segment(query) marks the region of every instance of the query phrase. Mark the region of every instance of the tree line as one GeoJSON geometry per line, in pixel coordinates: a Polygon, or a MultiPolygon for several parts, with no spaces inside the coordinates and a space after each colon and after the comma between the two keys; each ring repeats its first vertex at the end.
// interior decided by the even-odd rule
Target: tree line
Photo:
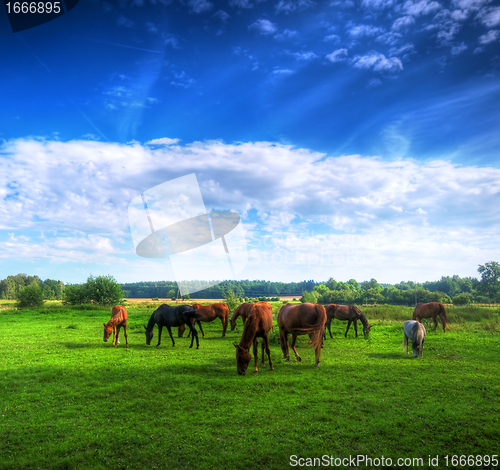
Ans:
{"type": "MultiPolygon", "coordinates": [[[[374,279],[360,283],[353,279],[346,282],[331,278],[326,282],[307,281],[286,283],[258,280],[224,281],[214,286],[207,287],[203,281],[190,281],[185,283],[188,287],[205,289],[195,293],[197,298],[225,298],[230,290],[237,298],[249,298],[291,296],[315,303],[339,303],[413,305],[417,302],[426,302],[435,301],[460,305],[471,303],[500,303],[500,263],[493,261],[478,266],[480,279],[469,277],[462,278],[458,275],[442,277],[440,280],[417,283],[411,281],[394,284],[380,284],[374,279]]],[[[39,297],[46,300],[64,300],[72,304],[87,303],[92,300],[99,303],[113,302],[118,298],[179,298],[177,283],[173,281],[143,282],[120,284],[111,276],[89,277],[86,283],[65,285],[63,282],[49,279],[43,281],[37,276],[19,274],[0,280],[0,299],[18,299],[21,292],[27,287],[39,297]]]]}

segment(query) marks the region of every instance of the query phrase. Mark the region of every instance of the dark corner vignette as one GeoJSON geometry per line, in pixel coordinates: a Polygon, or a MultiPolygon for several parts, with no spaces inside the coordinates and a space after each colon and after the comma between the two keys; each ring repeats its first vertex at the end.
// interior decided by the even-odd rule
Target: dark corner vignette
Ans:
{"type": "Polygon", "coordinates": [[[53,20],[63,15],[71,10],[78,4],[79,0],[61,0],[39,1],[32,0],[30,1],[25,1],[3,0],[7,14],[13,33],[15,33],[38,26],[53,20]]]}

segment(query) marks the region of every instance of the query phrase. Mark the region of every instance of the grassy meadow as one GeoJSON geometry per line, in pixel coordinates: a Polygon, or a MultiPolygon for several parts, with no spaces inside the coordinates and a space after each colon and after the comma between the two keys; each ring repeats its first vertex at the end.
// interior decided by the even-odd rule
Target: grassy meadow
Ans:
{"type": "MultiPolygon", "coordinates": [[[[284,362],[278,342],[272,333],[271,352],[275,370],[259,367],[259,374],[253,374],[251,362],[246,376],[237,376],[233,342],[239,342],[243,328],[239,319],[237,329],[221,339],[221,321],[203,325],[207,338],[200,340],[200,349],[189,349],[190,339],[175,337],[176,345],[173,349],[167,330],[163,331],[161,347],[156,348],[157,328],[151,347],[145,344],[144,326],[158,303],[129,304],[128,350],[123,337],[117,349],[102,340],[104,323],[110,319],[110,310],[93,307],[71,309],[55,302],[35,311],[17,311],[9,303],[0,304],[0,469],[141,469],[145,468],[186,469],[290,469],[292,458],[340,458],[362,456],[377,458],[405,459],[422,458],[422,462],[407,460],[404,468],[429,468],[429,457],[439,457],[439,468],[446,468],[446,455],[450,469],[452,455],[500,455],[500,308],[479,307],[448,307],[449,332],[443,333],[440,322],[435,332],[428,322],[423,358],[416,359],[402,351],[403,322],[411,317],[412,308],[387,306],[360,307],[374,326],[369,340],[355,336],[352,328],[344,339],[345,322],[332,322],[333,340],[326,338],[319,368],[314,367],[314,353],[306,337],[299,337],[297,348],[303,362],[284,362]]],[[[356,468],[372,468],[362,464],[356,468]]]]}

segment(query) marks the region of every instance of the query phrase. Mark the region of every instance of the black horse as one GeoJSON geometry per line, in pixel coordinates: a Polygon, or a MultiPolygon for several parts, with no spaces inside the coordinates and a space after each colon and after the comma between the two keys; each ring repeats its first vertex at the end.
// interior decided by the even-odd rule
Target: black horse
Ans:
{"type": "Polygon", "coordinates": [[[173,307],[163,303],[160,307],[153,312],[149,320],[147,327],[145,325],[146,344],[150,345],[153,335],[154,324],[158,324],[158,341],[157,348],[161,342],[162,327],[166,326],[172,340],[173,346],[175,346],[175,342],[172,334],[171,327],[177,327],[184,324],[188,325],[192,334],[190,349],[193,345],[194,339],[196,337],[197,350],[199,347],[199,343],[198,334],[194,326],[196,320],[200,318],[196,308],[189,305],[185,305],[173,307]]]}

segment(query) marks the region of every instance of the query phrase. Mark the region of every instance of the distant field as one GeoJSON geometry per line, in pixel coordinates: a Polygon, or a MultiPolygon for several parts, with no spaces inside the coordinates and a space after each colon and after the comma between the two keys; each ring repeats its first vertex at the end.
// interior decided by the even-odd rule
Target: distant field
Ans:
{"type": "Polygon", "coordinates": [[[0,469],[102,469],[106,468],[219,469],[290,469],[291,458],[353,457],[392,458],[394,468],[428,468],[428,458],[439,456],[439,468],[445,468],[445,455],[451,463],[452,455],[500,455],[500,363],[499,308],[449,308],[450,332],[434,331],[429,327],[423,358],[414,359],[402,351],[402,323],[413,312],[411,307],[362,307],[374,327],[370,339],[355,338],[352,329],[344,339],[346,323],[337,321],[332,324],[333,339],[326,339],[320,367],[314,368],[314,352],[305,337],[300,337],[297,346],[303,362],[284,362],[277,339],[270,341],[274,371],[259,367],[259,374],[237,375],[233,342],[239,342],[243,326],[221,338],[221,321],[205,325],[206,338],[200,340],[200,350],[189,349],[190,339],[177,337],[174,349],[166,330],[160,347],[146,346],[143,326],[156,306],[154,302],[129,307],[129,349],[124,348],[124,337],[117,349],[102,341],[102,323],[109,320],[110,310],[89,306],[74,310],[56,303],[34,312],[0,309],[0,469]],[[410,465],[396,465],[397,458],[407,458],[410,465]],[[422,458],[423,466],[419,466],[415,458],[422,458]]]}

